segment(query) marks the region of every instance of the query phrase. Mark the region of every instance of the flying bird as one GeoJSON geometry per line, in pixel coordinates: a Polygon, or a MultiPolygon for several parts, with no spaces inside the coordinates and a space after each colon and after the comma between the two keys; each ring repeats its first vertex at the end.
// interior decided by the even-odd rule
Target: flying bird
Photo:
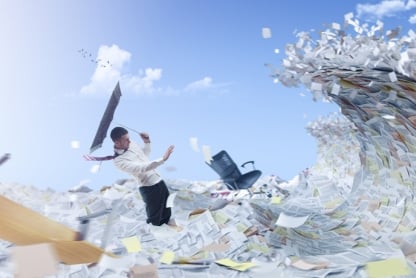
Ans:
{"type": "Polygon", "coordinates": [[[95,64],[99,66],[104,68],[107,67],[111,67],[112,65],[108,59],[106,63],[99,63],[103,60],[99,59],[94,59],[90,58],[93,57],[93,54],[87,51],[83,48],[82,48],[77,51],[78,52],[83,56],[81,57],[85,58],[89,57],[88,58],[90,62],[95,64]]]}

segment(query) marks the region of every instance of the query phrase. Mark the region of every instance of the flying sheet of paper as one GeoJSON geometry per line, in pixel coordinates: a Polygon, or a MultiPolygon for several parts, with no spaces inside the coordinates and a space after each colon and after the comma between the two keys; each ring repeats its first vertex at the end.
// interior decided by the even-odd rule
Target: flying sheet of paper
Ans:
{"type": "Polygon", "coordinates": [[[286,214],[282,212],[282,214],[281,212],[277,221],[276,220],[276,225],[278,226],[290,228],[296,228],[304,224],[308,218],[309,216],[296,217],[287,215],[286,214]]]}
{"type": "Polygon", "coordinates": [[[271,29],[266,27],[262,28],[262,36],[264,39],[268,39],[271,38],[272,34],[271,36],[271,29]]]}
{"type": "Polygon", "coordinates": [[[126,248],[129,253],[133,253],[140,252],[141,250],[141,244],[136,235],[131,237],[125,238],[121,239],[121,240],[123,244],[126,248]]]}
{"type": "Polygon", "coordinates": [[[198,139],[196,137],[193,137],[189,138],[189,139],[191,147],[195,152],[199,152],[198,139]]]}
{"type": "Polygon", "coordinates": [[[75,140],[71,141],[71,148],[75,149],[79,149],[80,147],[80,142],[75,140]]]}
{"type": "Polygon", "coordinates": [[[341,88],[339,84],[335,84],[332,86],[331,93],[331,94],[338,95],[340,91],[341,88]]]}
{"type": "Polygon", "coordinates": [[[336,30],[341,30],[341,27],[339,23],[333,23],[332,22],[331,27],[336,30]]]}
{"type": "Polygon", "coordinates": [[[395,72],[390,72],[388,75],[390,79],[391,82],[397,82],[397,80],[398,80],[396,75],[395,72]]]}
{"type": "Polygon", "coordinates": [[[177,192],[174,193],[169,195],[169,196],[166,203],[166,208],[172,208],[174,205],[174,201],[176,197],[177,193],[177,192]]]}
{"type": "Polygon", "coordinates": [[[204,145],[202,146],[202,150],[204,157],[205,161],[210,164],[212,160],[213,160],[211,155],[210,146],[206,145],[204,145]]]}
{"type": "Polygon", "coordinates": [[[96,164],[92,166],[90,170],[91,173],[97,173],[99,171],[100,167],[100,165],[98,164],[96,164]]]}
{"type": "Polygon", "coordinates": [[[58,270],[58,259],[53,248],[51,244],[43,243],[41,244],[30,245],[24,246],[16,246],[11,249],[11,253],[12,259],[16,267],[16,272],[19,278],[25,278],[42,277],[56,274],[58,270]]]}
{"type": "Polygon", "coordinates": [[[318,92],[322,91],[322,84],[314,82],[312,82],[311,85],[310,89],[313,91],[320,91],[318,92]]]}

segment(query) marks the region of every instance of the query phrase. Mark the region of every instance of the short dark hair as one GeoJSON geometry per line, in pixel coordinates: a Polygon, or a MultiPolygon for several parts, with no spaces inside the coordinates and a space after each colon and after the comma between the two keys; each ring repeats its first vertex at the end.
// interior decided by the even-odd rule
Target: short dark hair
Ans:
{"type": "Polygon", "coordinates": [[[125,128],[121,127],[116,127],[112,129],[110,136],[113,141],[114,142],[119,139],[124,135],[128,133],[128,132],[125,128]]]}

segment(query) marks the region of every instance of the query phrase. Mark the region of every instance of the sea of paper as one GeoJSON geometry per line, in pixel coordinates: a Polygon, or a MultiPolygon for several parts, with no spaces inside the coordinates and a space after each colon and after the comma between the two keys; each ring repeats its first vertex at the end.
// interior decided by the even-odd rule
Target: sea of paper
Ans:
{"type": "MultiPolygon", "coordinates": [[[[39,189],[26,185],[0,183],[0,194],[15,201],[75,230],[80,230],[79,217],[93,216],[85,240],[114,254],[116,258],[103,255],[97,264],[66,265],[59,263],[47,243],[27,246],[14,246],[11,242],[0,241],[0,277],[43,277],[292,277],[416,277],[416,207],[414,197],[416,177],[416,62],[416,34],[411,31],[400,37],[400,29],[386,30],[380,20],[374,25],[362,24],[351,14],[347,14],[343,25],[335,23],[315,35],[299,31],[297,42],[286,46],[282,69],[272,68],[272,77],[287,87],[302,85],[310,90],[314,100],[331,101],[340,106],[341,113],[321,117],[307,125],[306,131],[316,139],[318,150],[316,163],[289,180],[283,180],[277,176],[262,176],[250,190],[229,191],[221,180],[209,181],[166,180],[172,197],[168,199],[176,225],[153,226],[146,223],[145,207],[134,180],[120,180],[99,190],[92,190],[83,185],[66,192],[39,189]]],[[[271,38],[271,30],[265,28],[262,35],[271,38]]],[[[192,147],[197,150],[197,138],[191,138],[192,147]]],[[[209,152],[204,150],[205,160],[209,161],[209,152]]]]}
{"type": "Polygon", "coordinates": [[[14,277],[15,272],[21,277],[249,277],[410,277],[416,273],[413,266],[416,250],[414,227],[416,212],[409,198],[394,192],[386,192],[369,189],[373,186],[360,167],[358,154],[359,144],[353,135],[355,130],[344,117],[333,116],[312,122],[306,129],[318,139],[319,158],[316,165],[301,172],[291,180],[285,181],[276,176],[265,176],[259,179],[250,191],[228,191],[222,181],[199,181],[171,180],[167,181],[171,194],[167,204],[172,208],[176,226],[163,225],[159,227],[146,224],[145,208],[134,180],[121,180],[96,192],[82,185],[67,192],[57,192],[16,184],[0,184],[0,194],[15,201],[75,230],[79,230],[80,224],[77,218],[90,215],[99,215],[91,220],[85,240],[119,256],[115,258],[103,255],[97,264],[67,265],[61,264],[52,256],[47,244],[19,246],[0,240],[0,277],[14,277]],[[326,151],[326,144],[321,140],[334,142],[329,146],[332,151],[326,151]],[[340,160],[351,162],[339,168],[340,160]],[[323,137],[320,130],[331,131],[323,137]],[[101,215],[102,211],[110,212],[101,215]]]}

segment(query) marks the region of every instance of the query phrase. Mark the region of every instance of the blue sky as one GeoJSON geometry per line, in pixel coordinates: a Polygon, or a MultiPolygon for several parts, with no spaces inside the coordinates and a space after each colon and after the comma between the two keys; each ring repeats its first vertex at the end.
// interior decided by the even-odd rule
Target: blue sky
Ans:
{"type": "MultiPolygon", "coordinates": [[[[66,190],[88,180],[88,186],[97,189],[127,175],[115,169],[112,162],[104,162],[97,173],[91,173],[91,167],[96,163],[84,161],[82,155],[87,154],[109,97],[118,79],[123,94],[111,128],[119,123],[150,134],[153,144],[152,158],[159,158],[170,144],[177,146],[169,161],[159,171],[167,179],[212,180],[219,178],[205,163],[201,152],[195,152],[190,146],[189,137],[197,137],[199,146],[209,145],[213,154],[223,149],[227,150],[238,164],[252,159],[264,175],[276,174],[288,180],[305,168],[314,164],[316,157],[316,140],[306,133],[305,128],[308,122],[339,110],[333,103],[314,102],[305,88],[288,88],[273,82],[265,62],[279,67],[284,57],[284,45],[296,41],[295,31],[321,30],[333,22],[343,23],[345,13],[353,12],[363,21],[383,20],[386,27],[402,26],[404,32],[415,25],[416,1],[326,1],[252,1],[194,0],[86,1],[18,0],[0,2],[0,55],[1,61],[0,74],[2,88],[0,106],[1,118],[0,154],[11,153],[11,159],[0,167],[0,182],[15,182],[38,187],[66,190]],[[268,39],[262,38],[262,30],[269,27],[273,35],[268,39]],[[71,147],[73,141],[79,142],[79,148],[71,147]],[[88,55],[84,59],[81,49],[88,55]],[[97,64],[90,60],[102,60],[97,64]]],[[[94,155],[112,154],[112,143],[109,137],[94,155]]],[[[132,133],[132,139],[140,139],[132,133]]]]}

